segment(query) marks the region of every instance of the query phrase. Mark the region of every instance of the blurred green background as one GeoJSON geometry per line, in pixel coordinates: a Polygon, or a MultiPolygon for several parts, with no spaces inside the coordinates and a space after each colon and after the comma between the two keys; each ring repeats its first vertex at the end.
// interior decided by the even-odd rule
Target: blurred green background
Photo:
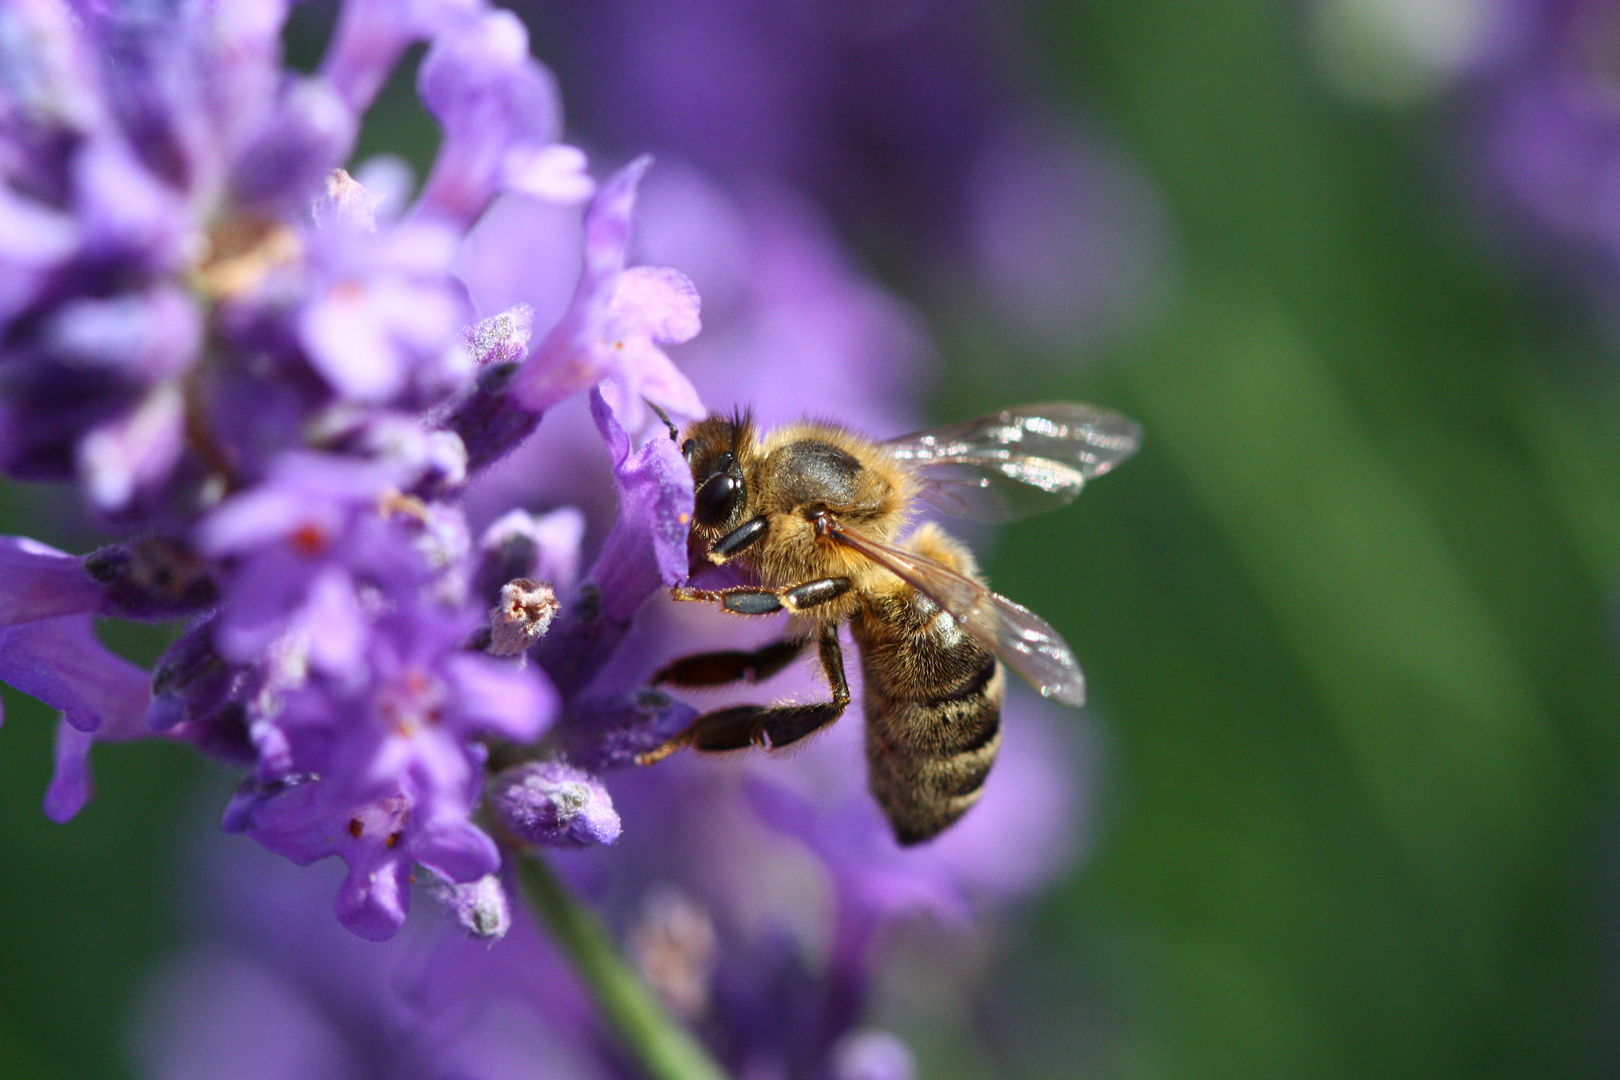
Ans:
{"type": "MultiPolygon", "coordinates": [[[[1485,255],[1475,215],[1460,196],[1445,112],[1430,101],[1392,109],[1350,104],[1324,85],[1290,6],[1253,0],[1046,4],[1028,12],[1054,106],[1103,123],[1140,157],[1165,194],[1182,251],[1174,301],[1148,330],[1082,356],[1032,356],[960,310],[931,313],[950,363],[931,400],[939,417],[959,417],[996,398],[1075,398],[1110,404],[1145,424],[1145,453],[1066,513],[1006,531],[987,569],[1003,591],[1038,603],[1083,659],[1111,752],[1092,858],[1013,930],[971,1023],[937,1023],[921,1032],[922,1076],[1151,1078],[1599,1077],[1620,1071],[1618,985],[1620,708],[1613,592],[1620,559],[1620,361],[1577,306],[1485,255]]],[[[49,770],[51,716],[7,690],[0,773],[0,1077],[122,1077],[125,1020],[140,979],[179,936],[166,914],[181,859],[172,840],[205,764],[159,745],[98,749],[96,800],[68,827],[45,822],[38,809],[49,770]]],[[[48,513],[6,488],[3,530],[53,537],[48,513]]],[[[128,652],[152,655],[154,640],[127,639],[128,652]]]]}

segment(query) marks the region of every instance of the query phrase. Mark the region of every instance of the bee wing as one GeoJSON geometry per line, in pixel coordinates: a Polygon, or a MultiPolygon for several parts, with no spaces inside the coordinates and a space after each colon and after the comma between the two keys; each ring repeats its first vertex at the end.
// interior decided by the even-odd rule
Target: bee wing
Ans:
{"type": "Polygon", "coordinates": [[[1104,473],[1133,454],[1141,442],[1140,426],[1117,413],[1083,404],[1059,402],[1017,406],[994,414],[899,437],[884,444],[893,456],[913,466],[922,484],[920,495],[946,512],[986,521],[1009,520],[1057,508],[1073,500],[1087,480],[1104,473]]]}
{"type": "Polygon", "coordinates": [[[1038,615],[967,577],[924,555],[833,525],[829,534],[838,542],[857,551],[907,582],[953,617],[961,627],[1035,687],[1044,696],[1067,705],[1080,706],[1084,700],[1084,677],[1073,655],[1059,634],[1038,615]]]}

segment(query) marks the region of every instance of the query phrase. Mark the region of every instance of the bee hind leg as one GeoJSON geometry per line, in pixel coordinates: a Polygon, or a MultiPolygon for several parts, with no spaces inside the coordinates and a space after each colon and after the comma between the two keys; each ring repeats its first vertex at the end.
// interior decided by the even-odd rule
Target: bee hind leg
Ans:
{"type": "Polygon", "coordinates": [[[638,756],[637,764],[651,764],[686,746],[700,751],[719,752],[758,746],[774,749],[791,744],[837,720],[847,708],[850,698],[836,626],[822,629],[819,641],[820,658],[832,688],[832,701],[817,704],[772,706],[742,705],[715,710],[698,716],[687,729],[653,750],[638,756]]]}

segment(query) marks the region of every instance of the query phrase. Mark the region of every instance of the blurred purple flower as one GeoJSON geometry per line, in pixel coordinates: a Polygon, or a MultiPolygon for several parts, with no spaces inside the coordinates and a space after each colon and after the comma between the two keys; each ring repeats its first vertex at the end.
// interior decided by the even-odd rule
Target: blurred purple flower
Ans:
{"type": "Polygon", "coordinates": [[[264,1080],[268,1078],[351,1080],[383,1076],[407,1080],[551,1078],[570,1080],[622,1076],[583,988],[558,953],[527,918],[515,917],[503,941],[472,940],[424,904],[391,942],[363,942],[337,928],[325,912],[334,877],[319,868],[298,871],[251,848],[226,846],[215,840],[198,853],[198,869],[179,899],[191,925],[208,926],[208,937],[174,958],[150,979],[132,1028],[137,1073],[149,1080],[264,1080]]]}
{"type": "Polygon", "coordinates": [[[339,898],[339,918],[363,937],[387,938],[403,921],[411,865],[416,862],[455,883],[470,883],[498,870],[501,858],[493,841],[468,820],[483,793],[484,737],[497,736],[521,743],[535,742],[555,710],[548,689],[526,669],[465,651],[472,627],[465,620],[416,618],[398,611],[372,625],[365,652],[348,668],[288,693],[281,709],[249,730],[258,752],[258,765],[227,811],[226,824],[302,865],[335,854],[350,865],[350,876],[339,898]]]}
{"type": "Polygon", "coordinates": [[[1096,125],[1076,125],[1045,113],[1027,89],[1040,50],[1022,38],[1005,6],[980,0],[908,0],[902,3],[819,5],[773,2],[748,7],[708,0],[672,5],[649,0],[612,0],[583,7],[544,0],[522,0],[514,6],[563,39],[579,86],[571,102],[587,128],[611,145],[690,161],[734,191],[748,193],[761,187],[807,193],[858,235],[887,234],[904,241],[914,263],[937,263],[934,284],[949,303],[960,303],[964,280],[981,288],[1006,332],[1062,352],[1119,330],[1158,307],[1171,281],[1173,244],[1167,215],[1153,182],[1120,144],[1096,125]]]}
{"type": "Polygon", "coordinates": [[[1600,315],[1613,324],[1618,317],[1615,297],[1620,285],[1620,110],[1615,57],[1609,52],[1620,16],[1612,4],[1598,0],[1515,0],[1502,11],[1496,46],[1464,101],[1478,136],[1484,189],[1524,254],[1557,276],[1570,276],[1592,294],[1600,315]]]}

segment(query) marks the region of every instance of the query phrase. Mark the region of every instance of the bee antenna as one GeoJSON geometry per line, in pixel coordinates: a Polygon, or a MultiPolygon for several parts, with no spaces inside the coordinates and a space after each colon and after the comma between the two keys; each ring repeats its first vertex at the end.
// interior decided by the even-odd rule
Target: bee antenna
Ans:
{"type": "Polygon", "coordinates": [[[643,400],[665,425],[668,430],[672,442],[679,442],[679,433],[678,429],[664,409],[644,396],[643,400]]]}

